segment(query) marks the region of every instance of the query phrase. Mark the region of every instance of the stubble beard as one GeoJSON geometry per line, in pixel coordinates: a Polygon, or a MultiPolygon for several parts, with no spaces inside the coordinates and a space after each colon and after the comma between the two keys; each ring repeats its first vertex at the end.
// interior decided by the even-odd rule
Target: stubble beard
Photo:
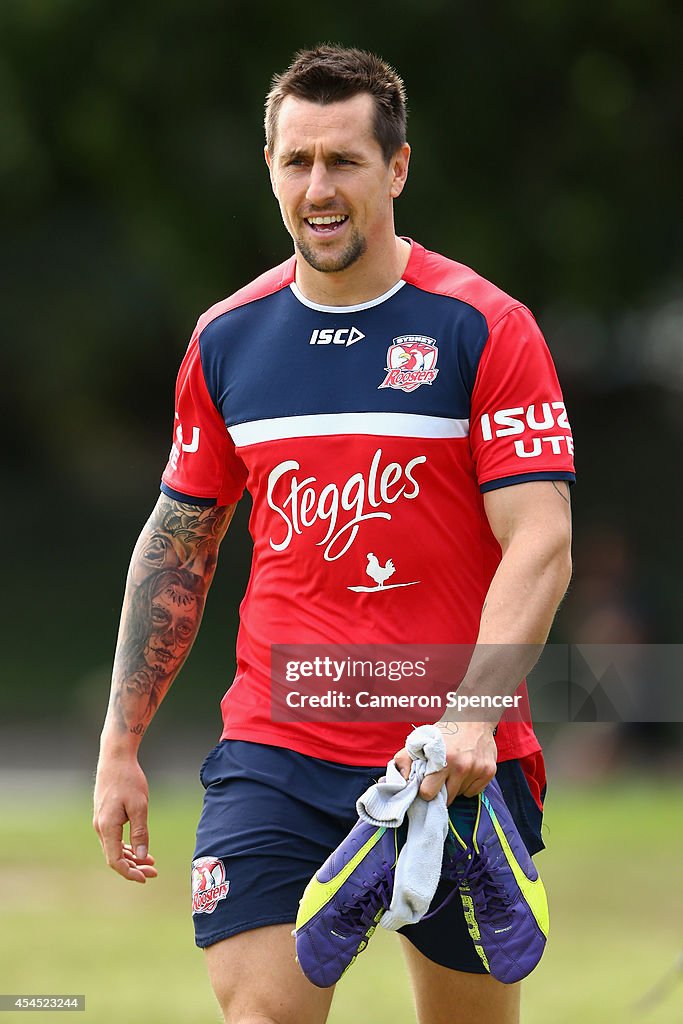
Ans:
{"type": "Polygon", "coordinates": [[[296,247],[308,264],[317,271],[324,273],[340,272],[353,265],[367,250],[367,241],[355,228],[346,247],[339,255],[327,255],[319,252],[305,240],[296,238],[296,247]]]}

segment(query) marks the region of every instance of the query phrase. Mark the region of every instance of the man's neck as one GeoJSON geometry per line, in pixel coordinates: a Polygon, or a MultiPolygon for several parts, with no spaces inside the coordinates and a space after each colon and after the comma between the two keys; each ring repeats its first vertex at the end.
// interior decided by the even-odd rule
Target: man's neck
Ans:
{"type": "Polygon", "coordinates": [[[410,242],[394,236],[393,245],[389,247],[389,256],[384,259],[362,257],[351,267],[337,273],[323,273],[312,268],[297,250],[296,284],[306,298],[321,305],[338,306],[350,306],[372,301],[391,289],[403,277],[411,252],[410,242]]]}

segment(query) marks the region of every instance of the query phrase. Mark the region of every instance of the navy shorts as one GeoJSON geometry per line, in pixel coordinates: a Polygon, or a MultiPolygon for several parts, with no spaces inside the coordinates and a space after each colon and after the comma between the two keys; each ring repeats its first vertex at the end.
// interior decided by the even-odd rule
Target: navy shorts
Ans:
{"type": "MultiPolygon", "coordinates": [[[[244,931],[268,925],[294,923],[300,898],[307,882],[357,822],[356,799],[385,772],[385,766],[354,767],[313,758],[286,749],[241,741],[223,740],[207,755],[199,774],[206,793],[198,827],[192,874],[192,904],[197,946],[205,947],[244,931]]],[[[485,973],[466,928],[460,900],[452,900],[430,920],[400,930],[426,957],[442,966],[473,973],[485,973]]],[[[532,855],[544,847],[540,833],[542,814],[533,798],[518,760],[499,763],[496,777],[521,836],[532,855]]],[[[443,900],[446,893],[438,889],[432,906],[443,900]]]]}

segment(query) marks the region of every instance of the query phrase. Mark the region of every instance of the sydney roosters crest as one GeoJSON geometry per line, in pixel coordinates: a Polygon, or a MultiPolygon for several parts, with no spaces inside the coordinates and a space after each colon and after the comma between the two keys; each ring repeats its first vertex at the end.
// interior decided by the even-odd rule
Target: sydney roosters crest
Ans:
{"type": "Polygon", "coordinates": [[[194,861],[192,867],[192,909],[194,914],[204,913],[209,914],[213,913],[219,902],[227,897],[230,887],[230,882],[226,878],[225,868],[222,860],[211,857],[203,857],[194,861]]]}
{"type": "Polygon", "coordinates": [[[432,385],[440,370],[435,368],[438,355],[435,339],[414,335],[396,337],[387,351],[386,376],[377,389],[388,388],[412,392],[424,384],[432,385]]]}

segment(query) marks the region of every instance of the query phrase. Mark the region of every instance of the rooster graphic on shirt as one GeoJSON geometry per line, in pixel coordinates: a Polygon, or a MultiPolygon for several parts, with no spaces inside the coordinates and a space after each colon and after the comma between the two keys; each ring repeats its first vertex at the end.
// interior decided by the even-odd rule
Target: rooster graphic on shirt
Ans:
{"type": "Polygon", "coordinates": [[[383,566],[377,556],[370,551],[367,555],[368,563],[366,569],[366,574],[377,584],[373,587],[365,586],[349,586],[348,589],[354,592],[370,593],[382,590],[389,590],[397,588],[415,585],[421,581],[414,581],[402,583],[395,583],[385,586],[386,581],[396,572],[393,560],[390,557],[383,566]]]}

